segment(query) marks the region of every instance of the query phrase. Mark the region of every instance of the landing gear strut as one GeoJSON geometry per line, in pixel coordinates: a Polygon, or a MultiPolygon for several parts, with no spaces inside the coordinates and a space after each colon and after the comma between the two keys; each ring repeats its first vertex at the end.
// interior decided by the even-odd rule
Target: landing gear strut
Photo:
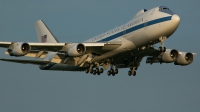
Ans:
{"type": "Polygon", "coordinates": [[[166,50],[166,48],[164,46],[164,41],[168,38],[166,37],[160,37],[159,40],[161,44],[161,47],[158,48],[158,51],[163,52],[167,51],[166,50]]]}

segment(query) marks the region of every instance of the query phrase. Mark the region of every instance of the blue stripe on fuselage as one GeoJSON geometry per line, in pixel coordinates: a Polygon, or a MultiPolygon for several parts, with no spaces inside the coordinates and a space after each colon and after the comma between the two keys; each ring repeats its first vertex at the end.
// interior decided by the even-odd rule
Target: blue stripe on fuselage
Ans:
{"type": "MultiPolygon", "coordinates": [[[[128,29],[126,29],[126,33],[126,34],[140,29],[148,26],[163,22],[171,20],[171,17],[173,16],[169,16],[167,17],[161,18],[150,21],[146,23],[143,23],[139,25],[132,27],[128,29]]],[[[118,33],[110,36],[96,42],[98,42],[109,41],[119,37],[125,34],[125,32],[123,31],[122,31],[118,33]]]]}

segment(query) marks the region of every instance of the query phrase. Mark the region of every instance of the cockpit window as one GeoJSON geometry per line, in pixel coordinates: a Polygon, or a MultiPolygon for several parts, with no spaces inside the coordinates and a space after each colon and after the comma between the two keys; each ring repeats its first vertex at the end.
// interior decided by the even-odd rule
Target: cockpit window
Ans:
{"type": "Polygon", "coordinates": [[[168,10],[170,9],[166,7],[161,7],[160,6],[159,11],[168,10]]]}
{"type": "Polygon", "coordinates": [[[169,8],[163,8],[163,10],[169,10],[169,8]]]}
{"type": "Polygon", "coordinates": [[[159,9],[160,12],[166,13],[172,15],[175,13],[171,11],[168,7],[164,6],[160,6],[159,9]]]}

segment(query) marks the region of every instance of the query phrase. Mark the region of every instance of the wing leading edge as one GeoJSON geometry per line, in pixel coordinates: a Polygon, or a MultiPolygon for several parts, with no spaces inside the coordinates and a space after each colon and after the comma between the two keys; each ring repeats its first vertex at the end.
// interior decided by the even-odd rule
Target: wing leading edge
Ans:
{"type": "MultiPolygon", "coordinates": [[[[111,51],[119,47],[120,45],[121,47],[121,42],[117,42],[119,41],[115,42],[92,42],[76,43],[30,43],[26,43],[26,45],[28,45],[30,49],[30,51],[44,51],[61,52],[68,52],[68,50],[74,46],[81,44],[86,48],[85,54],[86,53],[95,53],[100,54],[111,51]]],[[[21,48],[20,44],[21,45],[25,44],[23,42],[0,42],[0,47],[7,48],[12,50],[13,48],[17,47],[21,48]]]]}

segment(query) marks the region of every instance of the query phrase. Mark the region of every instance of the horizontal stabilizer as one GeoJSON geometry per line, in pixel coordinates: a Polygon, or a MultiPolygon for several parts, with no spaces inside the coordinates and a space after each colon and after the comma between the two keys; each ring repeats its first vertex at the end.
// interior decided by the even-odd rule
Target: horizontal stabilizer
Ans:
{"type": "Polygon", "coordinates": [[[26,60],[12,59],[6,59],[0,58],[1,61],[13,62],[16,63],[29,64],[40,65],[44,65],[50,63],[50,61],[46,61],[34,60],[26,60]]]}

